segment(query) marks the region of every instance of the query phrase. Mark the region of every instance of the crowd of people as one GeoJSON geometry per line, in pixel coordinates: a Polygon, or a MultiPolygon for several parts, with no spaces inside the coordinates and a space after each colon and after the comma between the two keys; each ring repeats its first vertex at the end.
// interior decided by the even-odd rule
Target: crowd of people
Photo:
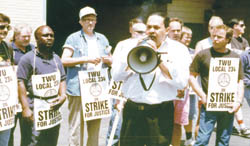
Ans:
{"type": "MultiPolygon", "coordinates": [[[[178,18],[169,18],[163,12],[155,12],[149,15],[145,22],[139,17],[132,19],[129,23],[129,30],[131,37],[119,42],[112,53],[108,38],[104,35],[95,31],[95,26],[97,22],[97,14],[94,8],[86,6],[79,11],[79,18],[80,30],[69,35],[62,48],[63,52],[61,58],[53,52],[54,34],[52,28],[46,25],[39,26],[34,32],[36,45],[31,44],[32,30],[28,24],[18,24],[13,29],[14,33],[12,41],[6,43],[5,39],[10,29],[10,18],[4,14],[0,12],[0,88],[3,93],[0,94],[0,146],[14,146],[14,133],[17,121],[19,120],[21,140],[21,146],[56,146],[63,114],[59,109],[67,99],[69,112],[68,123],[69,137],[68,141],[70,146],[81,146],[85,143],[89,146],[98,146],[101,118],[86,120],[85,108],[82,101],[90,97],[82,91],[80,72],[108,70],[107,83],[123,81],[121,91],[126,98],[126,102],[122,102],[118,99],[111,99],[112,109],[110,121],[108,129],[106,145],[108,145],[108,140],[113,138],[111,146],[180,146],[184,128],[186,139],[184,145],[189,146],[207,146],[212,132],[216,129],[216,146],[228,146],[231,134],[236,134],[250,138],[250,131],[245,124],[241,107],[245,97],[250,107],[250,56],[248,40],[243,37],[246,27],[243,20],[234,18],[227,23],[217,16],[212,16],[208,24],[209,37],[199,41],[194,49],[189,47],[192,39],[192,30],[188,27],[178,18]],[[210,92],[216,92],[208,85],[219,81],[210,79],[212,67],[215,63],[214,59],[218,59],[218,62],[229,61],[237,61],[230,72],[236,72],[229,77],[235,78],[235,89],[229,91],[237,95],[227,96],[227,101],[231,101],[222,112],[217,110],[212,111],[208,110],[211,103],[210,92]],[[144,43],[158,54],[157,65],[152,71],[145,73],[136,72],[127,61],[130,51],[144,43]],[[84,131],[87,127],[87,142],[84,142],[84,131]],[[116,114],[119,116],[118,125],[114,126],[116,114]],[[112,127],[116,127],[115,136],[111,136],[112,127]],[[235,129],[234,122],[234,116],[239,126],[235,129]],[[84,123],[86,121],[86,128],[84,123]]],[[[136,53],[142,63],[152,54],[141,55],[142,49],[136,53]]],[[[231,83],[222,82],[219,101],[223,100],[224,87],[231,83]]],[[[100,108],[99,105],[94,105],[95,109],[100,108]]]]}

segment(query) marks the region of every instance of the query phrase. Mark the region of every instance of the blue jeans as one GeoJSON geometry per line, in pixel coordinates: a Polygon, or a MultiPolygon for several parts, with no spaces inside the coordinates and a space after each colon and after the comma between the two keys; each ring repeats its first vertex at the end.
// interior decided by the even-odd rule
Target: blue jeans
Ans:
{"type": "Polygon", "coordinates": [[[228,146],[229,144],[230,136],[231,136],[234,118],[234,114],[230,114],[227,112],[221,112],[215,111],[217,112],[206,111],[204,107],[204,106],[201,107],[200,120],[200,126],[198,134],[196,144],[195,142],[195,146],[207,146],[209,142],[210,137],[214,128],[215,123],[217,122],[216,144],[216,146],[228,146]]]}
{"type": "Polygon", "coordinates": [[[8,144],[10,136],[11,129],[6,129],[8,130],[0,131],[0,146],[8,146],[8,144]]]}
{"type": "MultiPolygon", "coordinates": [[[[115,118],[115,117],[118,113],[118,111],[114,108],[115,102],[117,100],[113,99],[112,110],[111,118],[110,119],[108,131],[106,140],[106,144],[107,146],[108,142],[112,129],[115,118]]],[[[122,123],[122,114],[120,114],[120,115],[117,127],[115,133],[112,144],[112,146],[118,146],[118,143],[120,138],[120,134],[122,123]]]]}
{"type": "Polygon", "coordinates": [[[250,108],[250,87],[245,87],[244,92],[244,96],[247,101],[247,102],[250,108]]]}

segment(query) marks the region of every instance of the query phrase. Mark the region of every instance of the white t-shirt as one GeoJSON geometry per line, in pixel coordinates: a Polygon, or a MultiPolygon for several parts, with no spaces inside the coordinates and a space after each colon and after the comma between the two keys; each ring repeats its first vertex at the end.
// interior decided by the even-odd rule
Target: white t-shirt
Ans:
{"type": "MultiPolygon", "coordinates": [[[[95,58],[101,57],[100,56],[99,49],[97,43],[97,37],[95,35],[91,36],[90,36],[86,34],[84,34],[85,37],[87,42],[88,48],[88,57],[95,58]]],[[[88,70],[95,69],[100,69],[101,67],[102,62],[101,64],[100,62],[97,66],[91,63],[88,63],[88,67],[87,68],[88,70]]]]}

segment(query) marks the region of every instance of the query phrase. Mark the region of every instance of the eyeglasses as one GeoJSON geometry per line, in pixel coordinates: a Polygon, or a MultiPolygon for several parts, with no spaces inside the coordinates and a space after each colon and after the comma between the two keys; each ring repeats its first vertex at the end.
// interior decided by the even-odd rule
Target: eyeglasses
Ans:
{"type": "Polygon", "coordinates": [[[83,19],[83,21],[88,22],[96,22],[96,19],[83,19]]]}
{"type": "Polygon", "coordinates": [[[11,26],[9,25],[0,25],[0,30],[4,30],[6,27],[9,31],[11,28],[11,26]]]}

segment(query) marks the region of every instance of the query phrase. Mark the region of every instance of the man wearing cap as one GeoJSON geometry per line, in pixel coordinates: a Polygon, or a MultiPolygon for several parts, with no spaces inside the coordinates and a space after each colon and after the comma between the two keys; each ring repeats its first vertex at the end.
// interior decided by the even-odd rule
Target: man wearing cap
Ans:
{"type": "MultiPolygon", "coordinates": [[[[67,39],[63,47],[62,61],[65,67],[67,67],[67,92],[69,104],[68,106],[69,110],[69,145],[76,146],[83,146],[84,132],[84,127],[83,114],[81,102],[80,87],[78,76],[78,71],[83,71],[97,69],[97,67],[106,68],[112,64],[112,60],[110,54],[109,43],[106,37],[102,34],[93,31],[96,24],[96,19],[97,14],[93,8],[87,6],[81,9],[79,15],[79,22],[83,29],[71,34],[67,39]]],[[[101,119],[94,120],[88,121],[87,122],[88,138],[87,142],[87,146],[98,146],[99,131],[101,119]]]]}

